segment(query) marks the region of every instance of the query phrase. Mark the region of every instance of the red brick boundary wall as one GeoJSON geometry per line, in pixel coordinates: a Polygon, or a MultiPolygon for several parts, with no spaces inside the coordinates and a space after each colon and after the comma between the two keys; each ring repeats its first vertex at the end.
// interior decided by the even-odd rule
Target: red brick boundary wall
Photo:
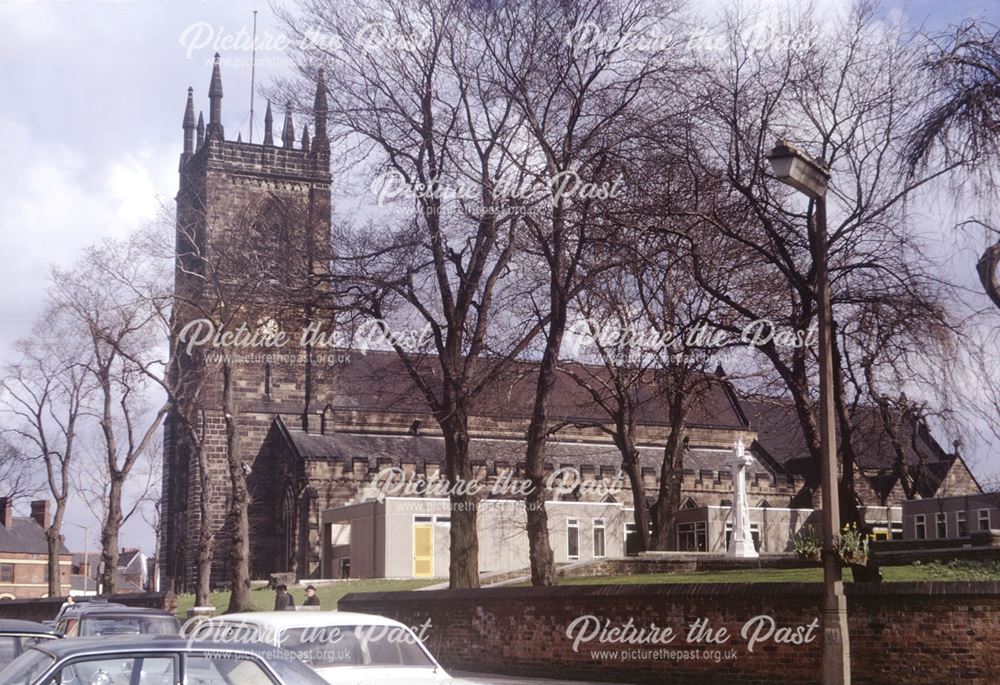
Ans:
{"type": "MultiPolygon", "coordinates": [[[[506,588],[349,594],[340,600],[339,609],[386,615],[416,626],[430,619],[428,646],[446,668],[527,676],[587,679],[621,683],[699,685],[762,685],[818,683],[820,679],[822,628],[806,628],[820,617],[821,585],[797,583],[665,585],[563,586],[552,588],[506,588]],[[624,644],[600,640],[599,633],[584,616],[595,616],[603,629],[621,628],[630,621],[633,628],[672,628],[677,636],[668,644],[624,644]],[[707,619],[709,630],[727,629],[729,638],[719,644],[687,639],[692,622],[707,619]],[[591,640],[574,643],[566,630],[577,620],[577,636],[597,633],[591,640]],[[769,615],[777,625],[768,638],[769,621],[752,618],[769,615]],[[748,649],[756,633],[752,652],[748,649]]],[[[854,685],[943,684],[983,685],[1000,683],[1000,582],[847,584],[853,679],[854,685]]]]}

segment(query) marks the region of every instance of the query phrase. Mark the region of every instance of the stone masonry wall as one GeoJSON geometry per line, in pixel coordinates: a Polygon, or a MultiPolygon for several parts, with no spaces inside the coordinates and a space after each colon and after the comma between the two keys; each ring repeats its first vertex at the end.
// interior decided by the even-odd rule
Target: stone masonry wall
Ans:
{"type": "MultiPolygon", "coordinates": [[[[552,588],[509,588],[350,594],[339,601],[339,609],[388,615],[412,626],[432,621],[427,645],[446,668],[527,676],[648,684],[682,682],[686,685],[763,685],[820,683],[822,628],[806,628],[821,616],[821,586],[817,584],[698,584],[690,585],[563,586],[552,588]],[[574,652],[574,640],[567,637],[567,628],[581,616],[595,616],[606,629],[623,626],[673,628],[678,636],[668,645],[581,642],[574,652]],[[727,628],[731,637],[721,644],[686,642],[689,626],[698,619],[707,620],[709,629],[727,628]],[[792,628],[787,637],[811,638],[806,644],[778,643],[776,630],[768,640],[766,618],[751,624],[745,637],[740,633],[745,624],[762,614],[773,618],[778,629],[792,628]],[[761,630],[751,652],[747,647],[759,624],[761,630]]],[[[847,585],[853,681],[856,685],[941,685],[947,682],[980,685],[996,683],[1000,660],[1000,582],[974,583],[885,583],[877,585],[847,585]]]]}

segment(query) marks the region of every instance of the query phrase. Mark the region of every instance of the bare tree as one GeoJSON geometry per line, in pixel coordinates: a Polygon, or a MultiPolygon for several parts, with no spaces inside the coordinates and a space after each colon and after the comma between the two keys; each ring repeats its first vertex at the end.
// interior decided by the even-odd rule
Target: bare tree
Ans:
{"type": "Polygon", "coordinates": [[[344,219],[336,230],[330,280],[333,309],[329,315],[377,322],[443,435],[452,510],[449,578],[451,587],[478,587],[477,497],[461,485],[475,480],[470,455],[470,415],[502,378],[516,373],[512,364],[548,322],[520,314],[536,283],[512,261],[521,243],[522,219],[502,186],[520,187],[524,175],[520,168],[527,153],[516,149],[521,125],[511,94],[504,89],[479,26],[494,10],[457,1],[410,0],[406,2],[370,2],[349,6],[334,1],[302,3],[299,14],[283,14],[291,31],[305,39],[307,30],[317,29],[339,40],[339,51],[316,45],[304,50],[302,73],[314,81],[316,64],[323,64],[329,85],[330,142],[346,150],[352,173],[363,170],[372,182],[370,200],[377,208],[378,224],[344,219]],[[392,332],[425,327],[431,332],[423,345],[407,344],[392,332]],[[363,40],[374,26],[390,44],[374,47],[363,40]]]}
{"type": "Polygon", "coordinates": [[[156,336],[156,311],[121,282],[143,277],[134,272],[146,263],[137,253],[139,246],[133,242],[108,242],[88,249],[74,269],[53,269],[53,300],[81,339],[87,340],[92,348],[86,370],[91,374],[99,396],[96,409],[104,444],[104,457],[98,480],[103,486],[101,536],[103,572],[100,582],[106,593],[115,591],[121,527],[137,506],[126,512],[123,503],[125,489],[131,482],[130,476],[140,459],[149,454],[170,404],[163,403],[149,412],[149,380],[144,368],[155,361],[156,336]],[[109,272],[121,275],[119,279],[103,278],[109,272]]]}
{"type": "Polygon", "coordinates": [[[87,367],[91,360],[91,351],[60,318],[58,310],[50,310],[34,329],[32,339],[20,341],[16,346],[19,359],[7,367],[2,385],[3,410],[11,417],[12,426],[7,432],[21,443],[28,454],[44,465],[45,483],[55,505],[53,516],[45,531],[48,550],[48,592],[51,597],[61,596],[60,549],[63,542],[61,530],[71,489],[72,473],[77,455],[77,441],[81,423],[87,412],[87,404],[94,389],[87,367]]]}
{"type": "Polygon", "coordinates": [[[34,496],[42,487],[36,471],[38,461],[20,448],[16,442],[10,439],[0,429],[0,492],[11,501],[34,496]]]}
{"type": "Polygon", "coordinates": [[[594,365],[564,365],[561,369],[586,390],[592,402],[606,414],[610,423],[598,426],[612,437],[622,456],[622,467],[630,482],[639,549],[667,550],[677,544],[672,533],[681,502],[684,456],[688,444],[683,435],[690,412],[698,407],[708,393],[725,381],[707,373],[708,365],[724,348],[699,343],[695,332],[712,324],[711,298],[707,298],[687,272],[680,250],[655,234],[640,228],[643,235],[630,236],[624,267],[600,274],[577,298],[577,308],[584,326],[573,326],[586,352],[580,359],[597,361],[594,365]],[[637,442],[650,436],[639,436],[638,425],[655,417],[664,422],[667,435],[662,451],[655,502],[650,506],[637,442]]]}
{"type": "Polygon", "coordinates": [[[574,298],[596,274],[617,265],[612,251],[594,249],[601,244],[610,244],[627,223],[626,202],[616,202],[623,165],[637,124],[651,111],[659,111],[661,93],[654,94],[655,77],[668,71],[670,46],[665,44],[655,60],[635,53],[630,42],[635,33],[670,25],[675,8],[671,3],[639,0],[620,2],[578,0],[562,3],[517,2],[500,5],[490,25],[495,39],[487,42],[504,91],[511,97],[523,123],[518,145],[529,149],[532,155],[522,169],[531,180],[551,190],[545,210],[523,214],[529,242],[524,250],[542,269],[546,280],[535,305],[540,319],[545,319],[532,412],[527,431],[526,478],[532,487],[527,498],[527,519],[532,581],[536,586],[555,584],[554,558],[549,541],[544,488],[545,445],[550,432],[548,405],[557,380],[562,344],[574,298]],[[597,26],[604,39],[594,42],[577,40],[582,26],[597,26]],[[571,191],[567,187],[571,179],[577,183],[571,191]],[[592,193],[583,188],[605,190],[592,193]]]}
{"type": "MultiPolygon", "coordinates": [[[[903,163],[905,140],[922,111],[924,93],[915,77],[917,52],[899,29],[874,22],[872,6],[861,3],[849,14],[822,27],[830,33],[805,46],[753,46],[741,38],[741,16],[730,15],[727,31],[730,49],[724,58],[708,63],[691,138],[692,179],[701,187],[693,195],[672,194],[667,210],[693,227],[709,226],[687,242],[693,270],[702,288],[733,314],[730,332],[741,336],[749,326],[766,325],[770,330],[794,332],[793,337],[766,337],[753,343],[781,389],[792,399],[811,454],[818,464],[820,443],[815,411],[815,353],[805,342],[816,321],[815,250],[828,250],[837,335],[836,403],[844,469],[840,484],[842,510],[850,520],[858,517],[854,485],[856,456],[844,377],[851,341],[865,335],[861,314],[907,322],[906,329],[895,329],[897,346],[908,340],[910,360],[920,355],[919,344],[938,345],[938,332],[949,328],[932,262],[909,225],[906,199],[946,171],[906,176],[903,163]],[[827,246],[815,245],[812,204],[793,211],[788,191],[767,179],[765,156],[775,139],[783,137],[810,142],[831,167],[831,227],[827,246]],[[937,324],[921,339],[926,318],[933,315],[937,324]],[[896,315],[907,310],[911,318],[896,315]]],[[[781,30],[802,36],[818,30],[807,14],[783,22],[781,30]]],[[[874,358],[885,364],[889,354],[874,358]]]]}

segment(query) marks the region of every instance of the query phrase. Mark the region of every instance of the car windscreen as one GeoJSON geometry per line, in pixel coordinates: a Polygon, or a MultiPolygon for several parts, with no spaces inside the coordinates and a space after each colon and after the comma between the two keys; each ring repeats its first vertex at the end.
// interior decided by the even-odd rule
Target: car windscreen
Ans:
{"type": "Polygon", "coordinates": [[[29,685],[55,662],[55,658],[36,649],[29,649],[2,670],[0,670],[0,685],[29,685]]]}
{"type": "Polygon", "coordinates": [[[422,649],[417,638],[408,628],[389,626],[367,625],[314,627],[286,629],[281,635],[281,645],[313,668],[326,668],[344,666],[365,666],[388,667],[392,666],[433,668],[435,664],[422,649]]]}
{"type": "Polygon", "coordinates": [[[18,657],[30,646],[41,640],[52,639],[52,636],[42,635],[35,636],[31,635],[0,635],[0,668],[4,667],[18,657]]]}
{"type": "Polygon", "coordinates": [[[161,635],[175,635],[179,633],[180,625],[176,618],[168,616],[144,615],[122,615],[118,616],[89,616],[81,619],[78,637],[138,634],[161,635]]]}

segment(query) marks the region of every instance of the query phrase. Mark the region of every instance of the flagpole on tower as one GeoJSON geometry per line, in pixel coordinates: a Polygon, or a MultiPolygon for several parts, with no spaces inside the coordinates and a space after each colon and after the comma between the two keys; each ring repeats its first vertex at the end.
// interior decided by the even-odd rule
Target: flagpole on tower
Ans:
{"type": "Polygon", "coordinates": [[[250,94],[250,111],[249,134],[249,143],[253,142],[254,105],[255,75],[255,61],[256,39],[257,17],[257,10],[253,10],[253,26],[252,49],[251,81],[250,94]]]}

